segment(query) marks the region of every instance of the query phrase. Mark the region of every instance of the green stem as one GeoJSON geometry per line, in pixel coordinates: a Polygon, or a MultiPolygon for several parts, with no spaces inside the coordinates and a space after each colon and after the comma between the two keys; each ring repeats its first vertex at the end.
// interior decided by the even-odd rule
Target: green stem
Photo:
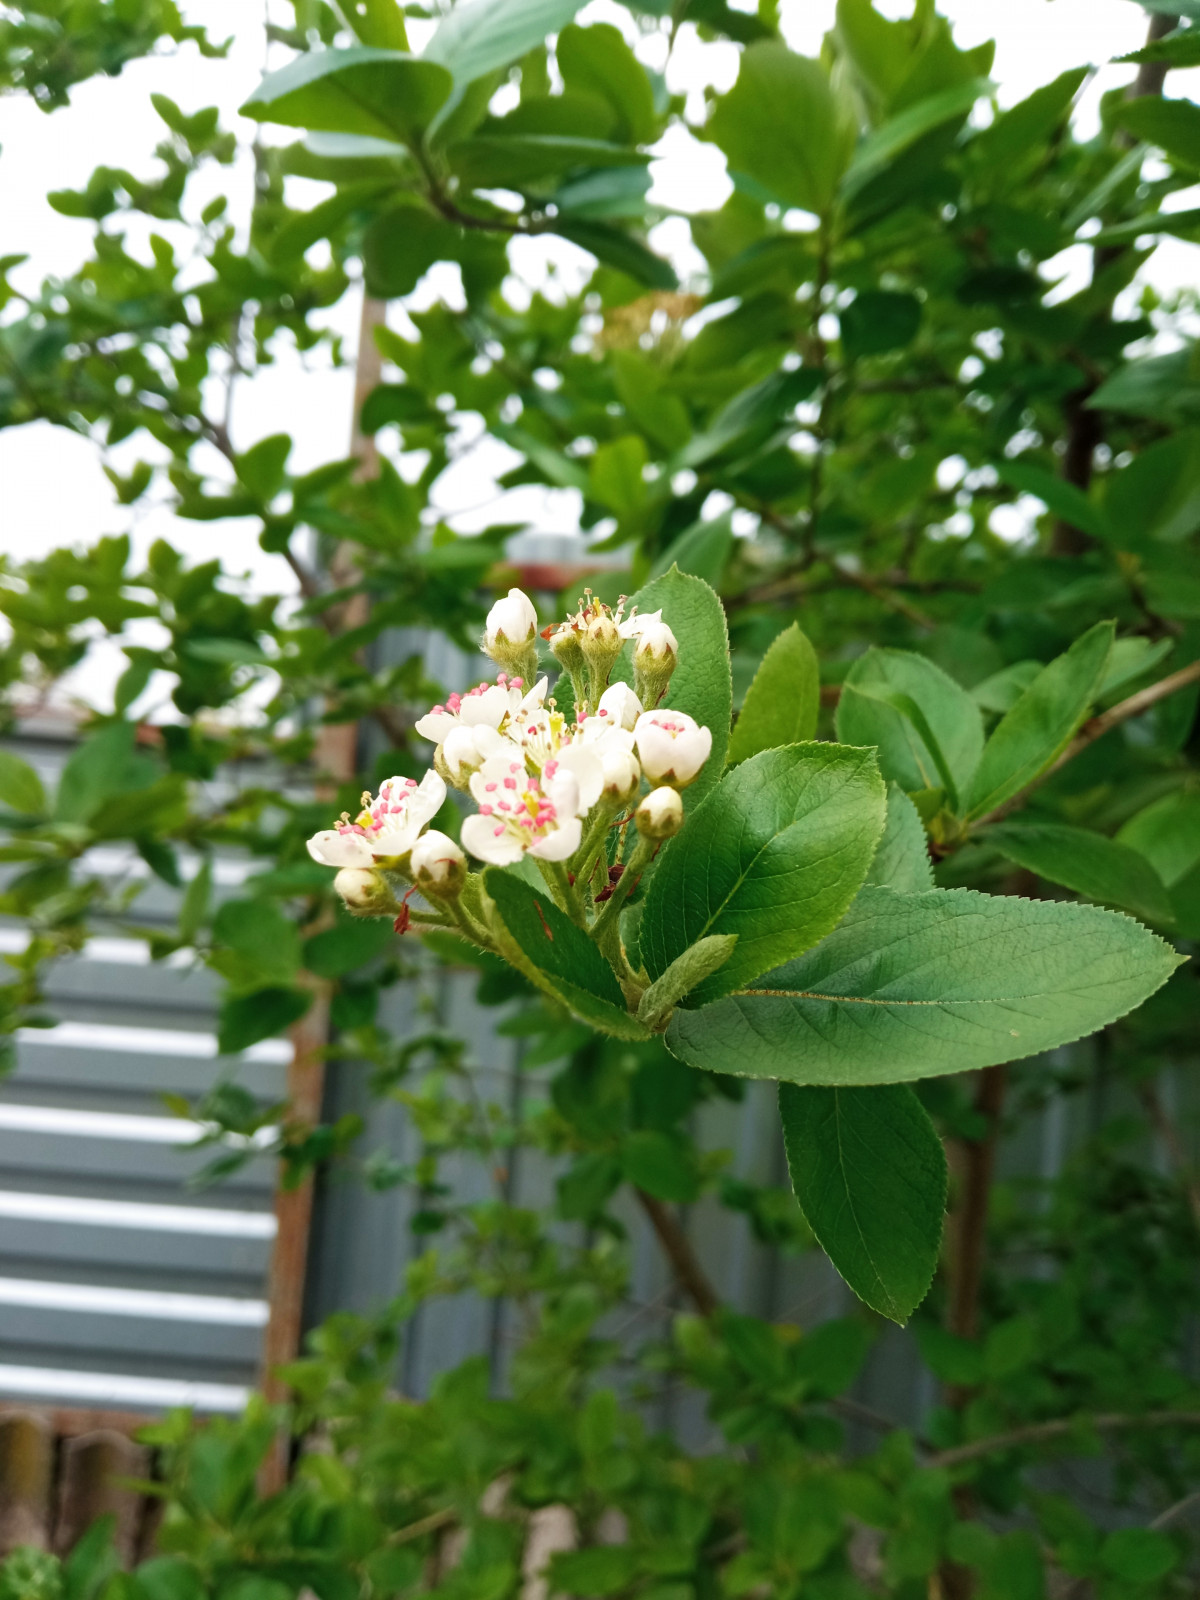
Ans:
{"type": "Polygon", "coordinates": [[[559,908],[565,912],[578,927],[587,932],[587,925],[580,902],[569,881],[565,862],[549,862],[539,859],[537,864],[552,893],[559,908]]]}
{"type": "Polygon", "coordinates": [[[495,947],[487,931],[467,910],[460,897],[444,902],[453,921],[468,938],[485,950],[494,951],[495,947]]]}
{"type": "Polygon", "coordinates": [[[612,961],[611,942],[616,937],[616,949],[620,952],[619,929],[619,915],[628,895],[656,853],[659,842],[640,837],[621,877],[613,887],[613,893],[604,905],[591,930],[593,939],[612,961]]]}
{"type": "Polygon", "coordinates": [[[584,891],[590,880],[598,857],[603,850],[613,813],[613,807],[603,799],[598,804],[591,824],[571,864],[575,878],[577,891],[584,891]]]}

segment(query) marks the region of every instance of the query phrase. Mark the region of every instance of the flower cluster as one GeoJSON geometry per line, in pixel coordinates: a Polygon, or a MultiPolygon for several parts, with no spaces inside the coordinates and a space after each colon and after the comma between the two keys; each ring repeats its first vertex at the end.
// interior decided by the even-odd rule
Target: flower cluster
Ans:
{"type": "MultiPolygon", "coordinates": [[[[415,723],[417,733],[435,746],[434,767],[421,781],[396,777],[384,783],[377,799],[364,794],[361,812],[308,841],[313,859],[344,869],[337,884],[350,908],[371,916],[389,908],[367,869],[389,873],[442,900],[459,893],[465,879],[465,856],[447,835],[424,831],[453,786],[470,795],[478,808],[461,825],[462,847],[481,863],[511,865],[527,855],[545,864],[568,863],[583,882],[609,871],[604,846],[608,829],[633,819],[648,846],[676,833],[684,818],[678,792],[696,778],[711,752],[712,733],[684,712],[658,706],[678,659],[678,641],[659,613],[625,615],[624,600],[614,610],[587,593],[570,616],[544,633],[573,690],[570,716],[548,694],[548,680],[536,677],[537,615],[527,596],[514,588],[488,614],[483,647],[503,669],[494,682],[484,682],[435,706],[415,723]],[[633,640],[634,683],[608,682],[626,640],[633,640]],[[643,778],[653,791],[638,803],[643,778]]],[[[602,883],[597,901],[612,894],[602,883]]]]}

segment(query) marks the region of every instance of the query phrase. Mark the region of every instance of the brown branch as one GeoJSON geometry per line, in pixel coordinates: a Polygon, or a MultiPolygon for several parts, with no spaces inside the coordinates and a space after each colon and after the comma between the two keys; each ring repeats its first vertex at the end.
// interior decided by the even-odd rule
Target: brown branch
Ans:
{"type": "Polygon", "coordinates": [[[980,827],[1000,821],[1024,803],[1032,792],[1093,743],[1121,724],[1143,713],[1164,699],[1200,681],[1200,658],[1158,682],[1136,692],[1106,711],[1086,721],[1076,736],[1055,761],[1013,797],[979,820],[976,826],[980,827]]]}
{"type": "Polygon", "coordinates": [[[687,1293],[700,1313],[707,1318],[714,1315],[721,1305],[720,1298],[701,1264],[675,1214],[661,1200],[636,1187],[635,1192],[674,1271],[678,1283],[687,1293]]]}
{"type": "MultiPolygon", "coordinates": [[[[1171,63],[1165,61],[1145,61],[1139,64],[1138,72],[1128,91],[1128,99],[1134,99],[1150,96],[1157,96],[1163,93],[1166,75],[1171,63]]],[[[1181,18],[1179,14],[1158,13],[1151,17],[1147,37],[1147,45],[1152,44],[1168,36],[1180,26],[1181,18]]]]}
{"type": "Polygon", "coordinates": [[[939,1452],[930,1458],[927,1466],[947,1468],[962,1465],[1002,1451],[1048,1442],[1091,1428],[1101,1432],[1110,1432],[1162,1427],[1200,1427],[1200,1412],[1171,1410],[1140,1414],[1105,1414],[1056,1420],[1024,1426],[1006,1433],[974,1441],[939,1452]]]}

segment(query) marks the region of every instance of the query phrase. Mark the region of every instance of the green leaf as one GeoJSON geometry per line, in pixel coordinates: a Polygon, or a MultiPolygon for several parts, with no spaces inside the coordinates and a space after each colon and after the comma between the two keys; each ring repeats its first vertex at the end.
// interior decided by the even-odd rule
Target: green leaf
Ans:
{"type": "Polygon", "coordinates": [[[660,1131],[645,1130],[630,1133],[620,1148],[625,1179],[660,1200],[679,1203],[687,1203],[696,1199],[699,1192],[698,1178],[688,1145],[679,1138],[660,1131]]]}
{"type": "Polygon", "coordinates": [[[375,47],[405,51],[409,48],[403,8],[398,0],[339,0],[340,8],[347,21],[364,44],[375,47]]]}
{"type": "MultiPolygon", "coordinates": [[[[660,705],[686,713],[712,732],[712,750],[697,779],[683,792],[685,810],[689,815],[720,779],[726,756],[732,710],[732,690],[727,629],[723,607],[714,590],[702,580],[675,569],[651,581],[630,598],[644,615],[660,610],[679,643],[679,660],[660,705]]],[[[619,657],[611,679],[632,683],[631,651],[619,657]]]]}
{"type": "Polygon", "coordinates": [[[1155,1582],[1171,1572],[1179,1565],[1181,1554],[1174,1542],[1163,1532],[1148,1528],[1123,1528],[1107,1535],[1100,1549],[1100,1563],[1106,1574],[1116,1578],[1140,1584],[1155,1582]]]}
{"type": "MultiPolygon", "coordinates": [[[[522,134],[508,132],[491,134],[483,133],[450,146],[447,157],[462,183],[470,187],[523,187],[571,173],[593,175],[596,169],[629,167],[643,173],[649,158],[635,149],[597,138],[558,134],[522,134]]],[[[585,232],[587,225],[581,218],[576,225],[585,232]]],[[[615,232],[601,225],[601,233],[615,232]]]]}
{"type": "Polygon", "coordinates": [[[1156,95],[1145,95],[1118,105],[1114,113],[1114,121],[1138,138],[1158,146],[1175,161],[1189,167],[1200,167],[1200,107],[1187,100],[1168,98],[1156,95]]]}
{"type": "Polygon", "coordinates": [[[271,987],[243,995],[227,997],[221,1005],[218,1023],[218,1050],[223,1055],[235,1054],[262,1040],[279,1034],[306,1014],[312,1001],[312,995],[293,988],[271,987]]]}
{"type": "Polygon", "coordinates": [[[1124,54],[1116,59],[1122,64],[1140,64],[1144,62],[1164,62],[1173,67],[1182,68],[1200,65],[1200,29],[1191,28],[1178,30],[1161,39],[1155,40],[1140,49],[1124,54]]]}
{"type": "Polygon", "coordinates": [[[55,806],[56,819],[68,822],[89,822],[110,799],[149,788],[158,773],[156,763],[135,749],[136,730],[132,722],[116,721],[105,725],[79,745],[67,762],[60,776],[55,806]]]}
{"type": "Polygon", "coordinates": [[[835,99],[827,73],[818,61],[795,54],[777,41],[764,41],[750,45],[742,54],[737,82],[718,102],[708,122],[707,133],[725,154],[732,172],[746,175],[765,187],[779,201],[820,215],[827,213],[852,149],[853,130],[835,99]]]}
{"type": "Polygon", "coordinates": [[[567,89],[595,94],[611,106],[619,119],[618,137],[636,144],[647,143],[654,138],[657,125],[653,89],[645,70],[616,27],[602,22],[585,28],[572,24],[562,28],[556,47],[556,61],[567,89]]]}
{"type": "Polygon", "coordinates": [[[291,982],[299,968],[301,956],[298,929],[273,901],[262,899],[231,899],[223,902],[216,913],[213,925],[214,940],[238,957],[236,966],[222,962],[219,952],[211,959],[238,988],[273,987],[291,982]]]}
{"type": "Polygon", "coordinates": [[[1005,823],[980,836],[1009,859],[1044,878],[1096,901],[1119,907],[1156,923],[1170,923],[1174,917],[1165,884],[1142,854],[1095,832],[1062,824],[1022,821],[1005,823]]]}
{"type": "Polygon", "coordinates": [[[581,1019],[619,1038],[636,1039],[648,1038],[648,1030],[627,1012],[623,994],[611,969],[592,940],[557,907],[548,889],[539,891],[507,869],[488,868],[483,876],[484,888],[494,910],[493,927],[498,922],[502,954],[541,989],[575,1012],[581,1019]]]}
{"type": "Polygon", "coordinates": [[[1088,408],[1110,410],[1179,424],[1200,417],[1200,365],[1195,347],[1186,347],[1180,350],[1127,363],[1105,380],[1086,402],[1088,408]]]}
{"type": "Polygon", "coordinates": [[[370,292],[381,298],[399,297],[412,291],[421,277],[436,261],[454,258],[461,236],[460,229],[421,207],[406,204],[394,207],[375,218],[363,236],[364,267],[370,292]]]}
{"type": "Polygon", "coordinates": [[[1122,548],[1135,548],[1149,541],[1179,542],[1200,528],[1200,430],[1186,429],[1141,451],[1128,466],[1108,477],[1104,510],[1122,548]]]}
{"type": "Polygon", "coordinates": [[[1090,68],[1080,67],[1063,73],[996,118],[988,127],[975,134],[967,147],[970,155],[987,166],[1001,171],[1017,158],[1034,148],[1041,148],[1069,116],[1075,97],[1089,75],[1090,68]]]}
{"type": "Polygon", "coordinates": [[[340,916],[337,925],[321,931],[304,942],[302,959],[304,967],[316,976],[331,979],[341,978],[381,956],[395,943],[395,936],[390,920],[385,918],[355,918],[340,916]]]}
{"type": "Polygon", "coordinates": [[[1042,663],[1034,659],[1026,659],[1014,663],[976,684],[971,691],[972,697],[983,711],[1002,715],[1009,711],[1042,670],[1042,663]]]}
{"type": "Polygon", "coordinates": [[[189,882],[182,898],[179,914],[179,937],[186,944],[193,943],[207,914],[211,896],[213,877],[213,865],[211,856],[205,856],[189,882]]]}
{"type": "Polygon", "coordinates": [[[234,467],[239,481],[257,498],[265,502],[271,500],[283,487],[286,480],[286,465],[292,444],[290,435],[283,433],[264,438],[250,449],[235,458],[234,467]]]}
{"type": "Polygon", "coordinates": [[[920,300],[914,295],[892,291],[868,289],[859,292],[853,301],[839,313],[840,334],[846,355],[852,359],[877,355],[904,348],[914,340],[920,327],[922,308],[920,300]]]}
{"type": "Polygon", "coordinates": [[[647,194],[651,185],[651,176],[646,167],[629,165],[605,170],[593,170],[567,180],[551,199],[558,213],[580,220],[602,220],[618,218],[642,218],[645,212],[647,194]]]}
{"type": "Polygon", "coordinates": [[[640,954],[651,977],[660,977],[689,946],[712,934],[737,934],[740,941],[727,962],[689,996],[689,1004],[701,1006],[814,944],[835,926],[863,882],[883,828],[886,796],[873,751],[812,743],[763,752],[736,767],[707,798],[663,852],[648,893],[640,931],[640,954]]]}
{"type": "Polygon", "coordinates": [[[619,517],[624,517],[636,511],[646,499],[646,486],[643,471],[648,459],[645,443],[640,435],[628,434],[602,445],[596,450],[589,463],[588,482],[588,495],[619,517]]]}
{"type": "Polygon", "coordinates": [[[887,810],[884,830],[867,876],[866,884],[891,888],[902,893],[913,894],[933,889],[934,881],[925,828],[915,805],[896,783],[890,783],[887,792],[887,810]]]}
{"type": "Polygon", "coordinates": [[[785,1147],[793,1190],[816,1239],[853,1292],[875,1311],[903,1324],[927,1294],[938,1260],[947,1192],[947,1167],[942,1142],[914,1091],[900,1084],[860,1089],[803,1087],[781,1083],[779,1097],[785,1147]]]}
{"type": "Polygon", "coordinates": [[[678,287],[678,280],[672,265],[653,252],[639,240],[609,224],[561,216],[554,221],[554,232],[592,254],[602,263],[653,289],[670,290],[678,287]]]}
{"type": "Polygon", "coordinates": [[[747,452],[766,440],[795,409],[817,391],[823,379],[818,369],[801,367],[793,371],[778,372],[736,395],[719,410],[702,432],[696,434],[680,455],[680,465],[697,467],[728,450],[747,452]]]}
{"type": "Polygon", "coordinates": [[[874,887],[863,889],[841,924],[815,950],[765,976],[759,985],[699,1010],[676,1010],[665,1039],[672,1052],[693,1067],[748,1077],[827,1085],[896,1083],[980,1068],[1045,1051],[1090,1033],[1132,1010],[1162,985],[1184,958],[1138,923],[1117,913],[1079,904],[993,896],[962,889],[909,896],[874,887]]]}
{"type": "Polygon", "coordinates": [[[1114,537],[1114,527],[1104,513],[1077,487],[1045,468],[1018,460],[1005,460],[996,464],[996,471],[1001,481],[1020,492],[1029,494],[1042,501],[1056,517],[1094,538],[1107,543],[1114,537]]]}
{"type": "Polygon", "coordinates": [[[680,534],[654,564],[650,577],[662,576],[673,567],[700,578],[717,590],[733,548],[734,538],[730,513],[725,513],[709,521],[697,521],[680,534]]]}
{"type": "Polygon", "coordinates": [[[360,420],[363,433],[373,434],[386,425],[431,421],[435,414],[425,393],[418,387],[405,383],[387,383],[378,385],[371,391],[362,407],[360,420]]]}
{"type": "Polygon", "coordinates": [[[819,666],[814,648],[795,622],[773,640],[752,681],[730,739],[728,761],[732,766],[766,749],[811,741],[816,733],[820,696],[819,666]]]}
{"type": "Polygon", "coordinates": [[[450,94],[453,78],[435,55],[419,59],[403,52],[358,46],[347,49],[318,51],[301,55],[281,69],[267,76],[242,107],[242,114],[254,120],[326,132],[352,134],[408,142],[417,139],[450,94]]]}
{"type": "Polygon", "coordinates": [[[516,6],[509,0],[461,0],[443,18],[424,51],[423,60],[442,64],[453,72],[455,84],[463,85],[511,64],[540,45],[570,22],[580,7],[581,0],[523,0],[516,6]]]}
{"type": "Polygon", "coordinates": [[[978,99],[995,87],[988,78],[976,77],[953,85],[918,101],[905,109],[868,135],[859,145],[846,171],[842,184],[842,199],[849,199],[882,174],[906,151],[926,134],[948,122],[965,117],[978,99]]]}
{"type": "Polygon", "coordinates": [[[553,1554],[548,1575],[554,1593],[568,1593],[583,1597],[604,1596],[616,1594],[626,1589],[639,1570],[639,1558],[634,1550],[624,1545],[600,1545],[582,1550],[553,1554]]]}
{"type": "Polygon", "coordinates": [[[1103,679],[1115,631],[1113,622],[1098,623],[1042,670],[996,727],[987,741],[970,791],[969,811],[974,818],[988,813],[1018,793],[1056,759],[1084,719],[1103,679]]]}
{"type": "Polygon", "coordinates": [[[1200,863],[1200,791],[1181,789],[1152,803],[1126,822],[1116,836],[1117,842],[1142,854],[1151,864],[1165,885],[1171,889],[1200,863]]]}
{"type": "Polygon", "coordinates": [[[687,948],[643,994],[638,1009],[638,1018],[651,1028],[655,1028],[669,1010],[706,978],[719,969],[729,958],[737,942],[737,935],[707,936],[687,948]]]}
{"type": "Polygon", "coordinates": [[[0,803],[19,813],[26,815],[44,814],[48,804],[46,794],[40,778],[34,769],[25,761],[9,751],[0,749],[0,803]]]}
{"type": "Polygon", "coordinates": [[[982,718],[973,698],[929,659],[909,652],[872,648],[856,661],[846,677],[836,716],[837,736],[844,743],[878,746],[881,772],[909,792],[939,787],[965,793],[983,750],[982,718]]]}

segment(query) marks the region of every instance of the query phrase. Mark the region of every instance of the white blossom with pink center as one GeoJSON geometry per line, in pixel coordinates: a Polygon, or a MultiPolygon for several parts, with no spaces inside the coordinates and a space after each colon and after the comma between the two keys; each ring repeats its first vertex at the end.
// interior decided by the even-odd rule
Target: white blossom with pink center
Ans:
{"type": "Polygon", "coordinates": [[[679,711],[663,709],[644,713],[638,720],[634,732],[637,751],[645,776],[653,785],[664,784],[686,785],[694,779],[711,752],[712,734],[708,728],[698,725],[690,715],[679,711]]]}
{"type": "Polygon", "coordinates": [[[393,777],[384,781],[376,799],[364,793],[362,811],[352,821],[346,812],[336,828],[319,832],[308,840],[308,850],[314,860],[331,867],[370,867],[378,860],[401,856],[409,852],[426,826],[443,804],[446,796],[446,784],[435,771],[428,771],[420,782],[406,777],[393,777]]]}
{"type": "Polygon", "coordinates": [[[479,814],[466,818],[461,829],[462,844],[471,854],[492,865],[512,865],[526,853],[547,861],[566,861],[579,847],[582,835],[581,815],[589,808],[581,798],[579,782],[571,768],[559,759],[548,760],[539,777],[530,775],[521,760],[500,755],[489,759],[470,781],[471,792],[479,805],[479,814]]]}
{"type": "Polygon", "coordinates": [[[487,727],[499,733],[508,718],[541,708],[547,692],[547,679],[541,678],[527,692],[520,678],[509,678],[502,672],[495,683],[482,682],[465,693],[449,695],[445,704],[436,705],[415,723],[415,730],[422,737],[437,745],[443,744],[451,733],[458,728],[487,727]]]}

